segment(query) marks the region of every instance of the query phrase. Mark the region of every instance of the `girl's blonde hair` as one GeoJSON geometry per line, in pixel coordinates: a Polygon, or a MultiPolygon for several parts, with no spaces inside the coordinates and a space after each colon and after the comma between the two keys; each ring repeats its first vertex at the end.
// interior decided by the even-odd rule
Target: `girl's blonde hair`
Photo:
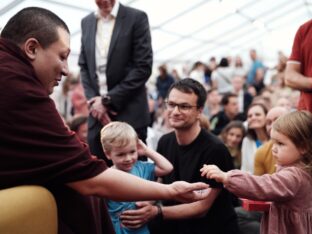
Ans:
{"type": "Polygon", "coordinates": [[[103,149],[107,152],[111,152],[112,148],[114,147],[121,148],[126,146],[131,142],[135,141],[137,144],[138,140],[138,137],[136,131],[128,124],[124,122],[115,121],[108,124],[102,128],[101,133],[101,142],[103,149]]]}
{"type": "Polygon", "coordinates": [[[272,127],[274,130],[288,137],[294,144],[298,149],[306,151],[302,158],[302,161],[310,174],[312,174],[312,143],[311,145],[312,139],[312,114],[307,111],[296,111],[289,113],[282,116],[275,121],[272,127]]]}

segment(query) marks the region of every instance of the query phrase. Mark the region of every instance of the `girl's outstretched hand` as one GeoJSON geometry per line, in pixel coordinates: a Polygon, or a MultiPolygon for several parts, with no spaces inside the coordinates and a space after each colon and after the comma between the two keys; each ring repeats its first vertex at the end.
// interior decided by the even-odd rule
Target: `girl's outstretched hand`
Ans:
{"type": "Polygon", "coordinates": [[[215,180],[224,184],[224,183],[228,183],[227,182],[228,177],[226,172],[224,172],[217,167],[218,166],[212,165],[208,165],[204,164],[204,166],[200,169],[201,175],[201,176],[205,176],[209,179],[215,179],[215,180]]]}

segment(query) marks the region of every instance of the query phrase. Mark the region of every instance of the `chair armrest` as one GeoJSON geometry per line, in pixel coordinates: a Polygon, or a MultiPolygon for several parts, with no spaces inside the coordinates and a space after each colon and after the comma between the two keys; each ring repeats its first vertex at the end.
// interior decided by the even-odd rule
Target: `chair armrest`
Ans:
{"type": "Polygon", "coordinates": [[[48,234],[57,234],[57,208],[55,200],[52,194],[46,188],[39,186],[30,186],[21,186],[0,190],[0,234],[41,234],[43,233],[48,234]]]}

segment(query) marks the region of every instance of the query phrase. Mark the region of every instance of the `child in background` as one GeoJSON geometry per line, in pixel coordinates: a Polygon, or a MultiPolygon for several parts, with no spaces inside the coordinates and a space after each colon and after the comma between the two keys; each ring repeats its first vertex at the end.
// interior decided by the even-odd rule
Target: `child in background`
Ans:
{"type": "Polygon", "coordinates": [[[87,116],[79,115],[75,115],[72,120],[69,122],[69,126],[71,130],[76,132],[77,136],[82,142],[87,143],[88,127],[87,122],[88,118],[87,116]]]}
{"type": "Polygon", "coordinates": [[[202,175],[223,183],[228,190],[240,197],[256,200],[273,201],[269,212],[264,213],[261,225],[261,233],[306,234],[312,234],[312,202],[311,198],[312,184],[312,113],[305,111],[295,111],[280,117],[273,125],[271,132],[271,136],[273,143],[272,153],[276,160],[278,167],[277,172],[271,175],[255,176],[239,170],[233,170],[228,172],[224,172],[214,165],[204,165],[201,170],[202,175]]]}
{"type": "MultiPolygon", "coordinates": [[[[163,176],[169,173],[173,170],[172,164],[165,158],[154,150],[150,149],[140,140],[138,138],[137,134],[133,128],[126,123],[117,121],[107,124],[101,131],[101,141],[106,157],[113,162],[112,168],[114,168],[148,180],[155,180],[155,177],[163,176]],[[146,156],[154,162],[144,162],[138,160],[138,155],[142,155],[146,156]]],[[[135,202],[122,202],[110,200],[107,202],[110,215],[116,234],[148,234],[149,232],[147,225],[145,225],[137,229],[130,229],[123,226],[119,217],[123,210],[135,209],[136,205],[135,202]]]]}
{"type": "Polygon", "coordinates": [[[220,137],[223,142],[227,147],[232,157],[234,165],[234,168],[239,169],[240,169],[241,165],[241,149],[242,141],[246,133],[245,126],[244,128],[243,122],[236,120],[229,122],[221,131],[220,137]]]}

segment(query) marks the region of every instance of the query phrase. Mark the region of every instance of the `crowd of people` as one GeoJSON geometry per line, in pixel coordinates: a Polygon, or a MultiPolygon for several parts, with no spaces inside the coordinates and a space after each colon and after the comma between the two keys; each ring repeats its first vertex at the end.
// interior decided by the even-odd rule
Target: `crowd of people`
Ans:
{"type": "Polygon", "coordinates": [[[99,9],[82,19],[82,44],[79,59],[80,73],[71,73],[67,61],[70,52],[68,27],[58,16],[46,9],[33,7],[23,9],[13,16],[2,30],[0,39],[1,109],[2,114],[0,139],[5,145],[1,148],[0,167],[0,189],[21,185],[34,184],[48,188],[56,198],[58,209],[59,234],[80,233],[194,234],[209,233],[232,234],[267,233],[292,233],[301,234],[312,233],[312,202],[309,195],[312,190],[312,114],[311,95],[312,85],[309,53],[312,49],[297,45],[303,41],[311,21],[305,24],[297,31],[290,59],[280,52],[276,67],[268,68],[254,49],[250,50],[250,66],[246,67],[240,56],[218,58],[212,57],[207,64],[197,60],[190,70],[180,75],[176,69],[170,69],[170,64],[163,64],[158,67],[159,75],[152,74],[153,56],[148,18],[145,12],[125,6],[116,0],[95,0],[99,9]],[[246,210],[242,205],[240,198],[272,202],[268,211],[246,210]],[[73,212],[81,214],[78,218],[73,212]]]}

